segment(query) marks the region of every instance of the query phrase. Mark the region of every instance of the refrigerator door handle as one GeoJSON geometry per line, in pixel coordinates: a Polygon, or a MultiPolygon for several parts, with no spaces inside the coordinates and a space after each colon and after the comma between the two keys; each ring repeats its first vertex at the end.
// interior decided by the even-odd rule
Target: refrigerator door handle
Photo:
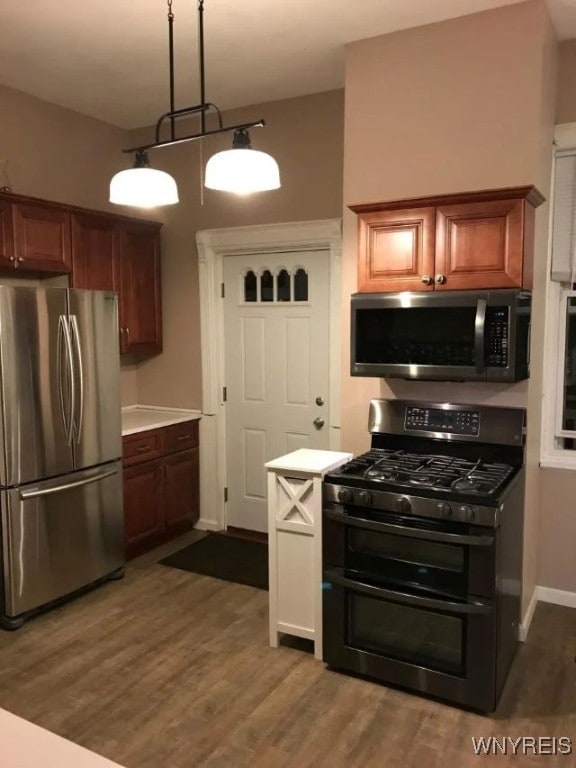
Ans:
{"type": "Polygon", "coordinates": [[[66,439],[66,443],[69,447],[72,443],[73,416],[75,405],[75,383],[73,374],[72,349],[70,334],[66,316],[60,314],[58,324],[57,359],[59,383],[59,394],[61,413],[66,439]],[[68,397],[64,398],[64,376],[68,377],[68,397]],[[64,402],[67,398],[68,402],[64,402]]]}
{"type": "Polygon", "coordinates": [[[115,467],[114,469],[110,469],[83,479],[45,488],[34,488],[27,491],[20,491],[20,500],[26,500],[64,491],[69,489],[86,485],[100,481],[117,473],[119,468],[115,467]]]}
{"type": "Polygon", "coordinates": [[[81,344],[80,339],[80,334],[78,324],[78,320],[76,315],[70,315],[70,325],[74,342],[74,348],[76,355],[76,359],[75,366],[77,370],[79,387],[76,423],[76,441],[79,445],[80,441],[83,423],[84,401],[84,375],[81,344]]]}

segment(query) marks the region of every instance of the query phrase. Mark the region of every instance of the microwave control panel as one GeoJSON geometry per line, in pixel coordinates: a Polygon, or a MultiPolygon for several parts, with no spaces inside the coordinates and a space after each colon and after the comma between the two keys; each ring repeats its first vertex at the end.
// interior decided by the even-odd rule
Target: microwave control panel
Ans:
{"type": "Polygon", "coordinates": [[[486,311],[486,365],[490,367],[507,367],[508,363],[508,344],[509,310],[507,307],[488,307],[486,311]]]}
{"type": "Polygon", "coordinates": [[[480,428],[480,415],[478,411],[470,410],[449,410],[412,406],[406,408],[404,425],[406,430],[411,430],[448,433],[478,437],[480,428]]]}

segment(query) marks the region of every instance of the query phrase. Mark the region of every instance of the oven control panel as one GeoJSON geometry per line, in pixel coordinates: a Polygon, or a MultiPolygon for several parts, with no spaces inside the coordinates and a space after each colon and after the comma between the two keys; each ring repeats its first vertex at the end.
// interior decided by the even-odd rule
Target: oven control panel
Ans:
{"type": "Polygon", "coordinates": [[[478,411],[468,409],[456,410],[448,410],[437,408],[410,406],[406,408],[404,426],[406,430],[432,432],[439,432],[478,437],[480,428],[480,415],[478,411]]]}

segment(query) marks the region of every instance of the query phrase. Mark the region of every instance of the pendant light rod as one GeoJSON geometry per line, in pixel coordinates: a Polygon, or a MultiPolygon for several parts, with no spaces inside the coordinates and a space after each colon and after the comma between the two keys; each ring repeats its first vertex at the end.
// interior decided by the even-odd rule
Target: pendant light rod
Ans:
{"type": "Polygon", "coordinates": [[[266,124],[264,120],[224,127],[188,135],[174,139],[165,140],[122,150],[125,153],[132,153],[174,145],[196,140],[206,137],[223,133],[240,130],[245,130],[256,127],[262,127],[266,124]]]}
{"type": "MultiPolygon", "coordinates": [[[[203,21],[204,9],[204,0],[198,0],[198,23],[199,45],[199,69],[200,91],[200,101],[203,106],[205,103],[205,74],[204,51],[204,26],[203,21]]],[[[206,128],[205,119],[205,112],[204,109],[201,113],[201,130],[203,134],[206,128]]]]}
{"type": "Polygon", "coordinates": [[[176,110],[175,105],[175,74],[173,29],[174,17],[172,10],[172,0],[168,0],[169,64],[170,111],[161,115],[156,124],[155,135],[155,142],[144,145],[124,149],[123,152],[128,154],[196,140],[215,134],[264,126],[266,122],[262,119],[248,123],[224,127],[221,113],[216,105],[205,100],[205,67],[204,44],[204,0],[198,0],[199,72],[200,104],[176,110]],[[200,113],[200,132],[176,138],[175,129],[176,119],[200,113]],[[206,130],[206,114],[211,108],[216,112],[218,119],[218,129],[206,130]],[[160,140],[161,129],[166,120],[170,122],[170,140],[160,140]]]}
{"type": "Polygon", "coordinates": [[[169,80],[170,102],[170,111],[171,115],[170,120],[170,127],[171,139],[175,140],[175,119],[173,114],[175,109],[175,84],[174,61],[174,48],[173,29],[174,15],[172,11],[172,0],[168,0],[168,20],[169,42],[169,80]]]}

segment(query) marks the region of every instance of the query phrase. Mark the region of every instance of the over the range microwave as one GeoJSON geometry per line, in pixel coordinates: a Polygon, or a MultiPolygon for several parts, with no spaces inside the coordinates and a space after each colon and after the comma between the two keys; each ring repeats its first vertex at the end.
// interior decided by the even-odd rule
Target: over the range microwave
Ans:
{"type": "Polygon", "coordinates": [[[529,378],[529,362],[531,293],[527,291],[514,289],[497,290],[382,293],[356,293],[351,297],[351,376],[389,377],[422,380],[511,382],[529,378]]]}

